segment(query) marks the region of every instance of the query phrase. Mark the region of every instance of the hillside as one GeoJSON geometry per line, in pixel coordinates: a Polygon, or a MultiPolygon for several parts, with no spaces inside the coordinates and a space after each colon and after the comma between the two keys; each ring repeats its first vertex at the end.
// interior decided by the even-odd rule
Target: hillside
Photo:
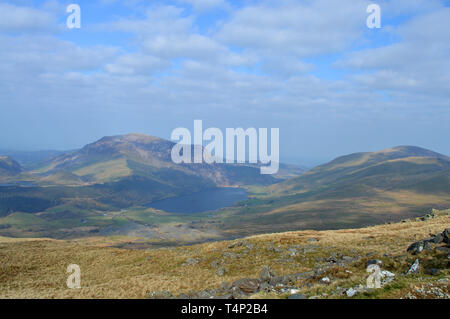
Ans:
{"type": "MultiPolygon", "coordinates": [[[[449,176],[450,164],[450,157],[417,147],[409,146],[401,146],[372,153],[358,153],[340,157],[326,164],[317,167],[297,177],[273,187],[272,190],[277,193],[296,193],[314,189],[353,187],[355,191],[360,184],[366,187],[389,189],[413,189],[428,181],[433,180],[442,175],[449,176]]],[[[447,192],[449,184],[444,181],[444,185],[436,185],[434,189],[427,189],[427,191],[443,190],[447,192]]]]}
{"type": "Polygon", "coordinates": [[[258,188],[244,207],[231,211],[229,217],[225,221],[224,229],[231,234],[240,235],[258,232],[283,231],[297,228],[334,229],[372,225],[420,215],[420,212],[431,207],[448,207],[450,203],[450,157],[417,147],[401,146],[372,153],[359,153],[343,156],[288,180],[263,188],[258,188]],[[239,215],[240,232],[237,232],[238,226],[233,219],[239,215]]]}
{"type": "Polygon", "coordinates": [[[421,219],[358,229],[319,231],[310,230],[254,236],[238,240],[206,243],[198,245],[146,250],[130,250],[111,247],[129,242],[131,238],[107,237],[95,237],[69,241],[42,239],[0,238],[0,298],[171,298],[293,298],[450,298],[449,245],[450,211],[434,211],[421,219]],[[366,268],[370,264],[378,264],[383,272],[382,289],[366,289],[366,282],[368,275],[366,268]],[[65,285],[67,278],[66,267],[74,262],[81,268],[81,289],[68,289],[65,285]],[[424,244],[423,252],[406,251],[414,242],[424,244]],[[411,267],[416,262],[419,266],[417,271],[410,271],[411,267]]]}
{"type": "Polygon", "coordinates": [[[209,187],[213,184],[217,186],[224,186],[254,184],[262,184],[266,185],[276,182],[273,177],[260,174],[258,167],[248,165],[210,164],[174,164],[171,159],[171,150],[175,143],[159,138],[141,134],[129,134],[116,136],[105,137],[78,150],[58,156],[50,160],[42,167],[35,172],[47,175],[60,171],[70,172],[91,183],[102,183],[115,181],[132,176],[141,176],[159,183],[169,184],[175,188],[182,181],[192,185],[195,183],[190,183],[188,179],[195,179],[196,184],[200,185],[202,183],[209,187]]]}
{"type": "Polygon", "coordinates": [[[8,177],[17,175],[21,173],[22,172],[22,168],[19,163],[15,161],[15,160],[8,156],[0,156],[0,177],[8,177]]]}

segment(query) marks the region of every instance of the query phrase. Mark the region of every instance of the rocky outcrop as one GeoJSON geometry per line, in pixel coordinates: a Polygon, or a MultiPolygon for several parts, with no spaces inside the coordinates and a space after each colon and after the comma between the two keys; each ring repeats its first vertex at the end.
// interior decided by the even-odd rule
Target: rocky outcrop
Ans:
{"type": "Polygon", "coordinates": [[[450,242],[449,237],[450,233],[450,229],[446,229],[442,232],[431,236],[430,238],[418,241],[413,243],[407,248],[407,252],[411,253],[413,255],[419,254],[424,251],[429,251],[433,250],[433,246],[438,245],[441,246],[434,247],[435,250],[445,252],[450,251],[450,247],[449,246],[450,242]],[[446,246],[439,245],[441,244],[446,244],[446,246]]]}

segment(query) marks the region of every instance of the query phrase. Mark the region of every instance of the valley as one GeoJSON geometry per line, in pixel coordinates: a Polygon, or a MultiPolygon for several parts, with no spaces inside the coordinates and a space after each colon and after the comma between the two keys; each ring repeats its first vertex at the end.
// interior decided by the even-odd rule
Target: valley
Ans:
{"type": "Polygon", "coordinates": [[[307,171],[299,166],[281,164],[279,176],[261,175],[256,164],[173,164],[170,159],[171,142],[143,134],[129,134],[119,136],[105,137],[78,150],[59,153],[32,165],[34,169],[25,169],[11,157],[3,157],[0,192],[0,235],[12,237],[43,237],[72,239],[96,236],[122,236],[139,239],[136,247],[159,245],[169,246],[230,239],[259,234],[297,230],[321,230],[355,228],[400,221],[406,218],[415,218],[431,208],[444,209],[450,206],[450,160],[447,156],[414,146],[402,146],[371,153],[357,153],[343,156],[307,171]]]}

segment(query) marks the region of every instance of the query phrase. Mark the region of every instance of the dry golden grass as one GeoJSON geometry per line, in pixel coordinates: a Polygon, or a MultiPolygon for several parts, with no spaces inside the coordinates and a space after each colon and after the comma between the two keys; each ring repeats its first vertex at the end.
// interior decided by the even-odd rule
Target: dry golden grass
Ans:
{"type": "MultiPolygon", "coordinates": [[[[405,255],[405,250],[412,241],[428,237],[430,233],[436,233],[450,227],[450,216],[446,212],[433,219],[422,222],[410,221],[403,223],[383,225],[360,229],[352,229],[332,231],[299,231],[253,236],[245,239],[256,246],[247,253],[243,253],[246,247],[228,248],[229,241],[208,243],[192,246],[151,250],[125,250],[105,246],[132,240],[128,238],[92,238],[69,241],[42,239],[16,239],[0,237],[0,298],[145,298],[148,291],[168,290],[174,294],[217,287],[224,281],[229,282],[246,277],[258,277],[263,265],[268,265],[280,274],[296,273],[311,269],[317,258],[329,256],[331,252],[339,252],[345,255],[355,255],[364,256],[371,251],[373,255],[369,258],[382,258],[385,253],[395,256],[405,255]],[[279,261],[280,255],[266,248],[272,246],[289,247],[293,245],[311,245],[306,241],[310,238],[316,238],[320,241],[311,244],[320,246],[316,251],[295,257],[292,262],[284,263],[279,261]],[[81,269],[81,289],[67,289],[66,282],[68,275],[65,270],[69,264],[78,264],[81,269]],[[228,271],[223,277],[216,276],[216,270],[210,266],[211,262],[222,259],[228,271]],[[235,260],[223,259],[222,254],[225,250],[243,254],[235,260]],[[200,259],[198,264],[187,266],[182,265],[188,257],[200,259]]],[[[338,268],[330,270],[330,276],[336,279],[332,286],[326,288],[312,281],[309,290],[319,293],[325,289],[330,289],[338,284],[343,285],[361,282],[366,276],[363,258],[362,263],[353,266],[351,275],[338,268]]],[[[391,294],[387,297],[398,297],[402,290],[391,294]]],[[[253,298],[276,296],[259,294],[253,298]]],[[[391,263],[390,267],[398,266],[391,263]]]]}

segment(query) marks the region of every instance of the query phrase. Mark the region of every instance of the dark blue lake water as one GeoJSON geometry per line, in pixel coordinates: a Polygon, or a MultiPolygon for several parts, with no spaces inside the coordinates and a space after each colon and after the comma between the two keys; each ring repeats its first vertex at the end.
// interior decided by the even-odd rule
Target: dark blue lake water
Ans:
{"type": "Polygon", "coordinates": [[[192,194],[175,197],[153,202],[146,206],[172,213],[189,214],[217,210],[222,208],[231,206],[240,201],[247,199],[247,193],[245,189],[239,188],[217,188],[194,193],[192,194]]]}

